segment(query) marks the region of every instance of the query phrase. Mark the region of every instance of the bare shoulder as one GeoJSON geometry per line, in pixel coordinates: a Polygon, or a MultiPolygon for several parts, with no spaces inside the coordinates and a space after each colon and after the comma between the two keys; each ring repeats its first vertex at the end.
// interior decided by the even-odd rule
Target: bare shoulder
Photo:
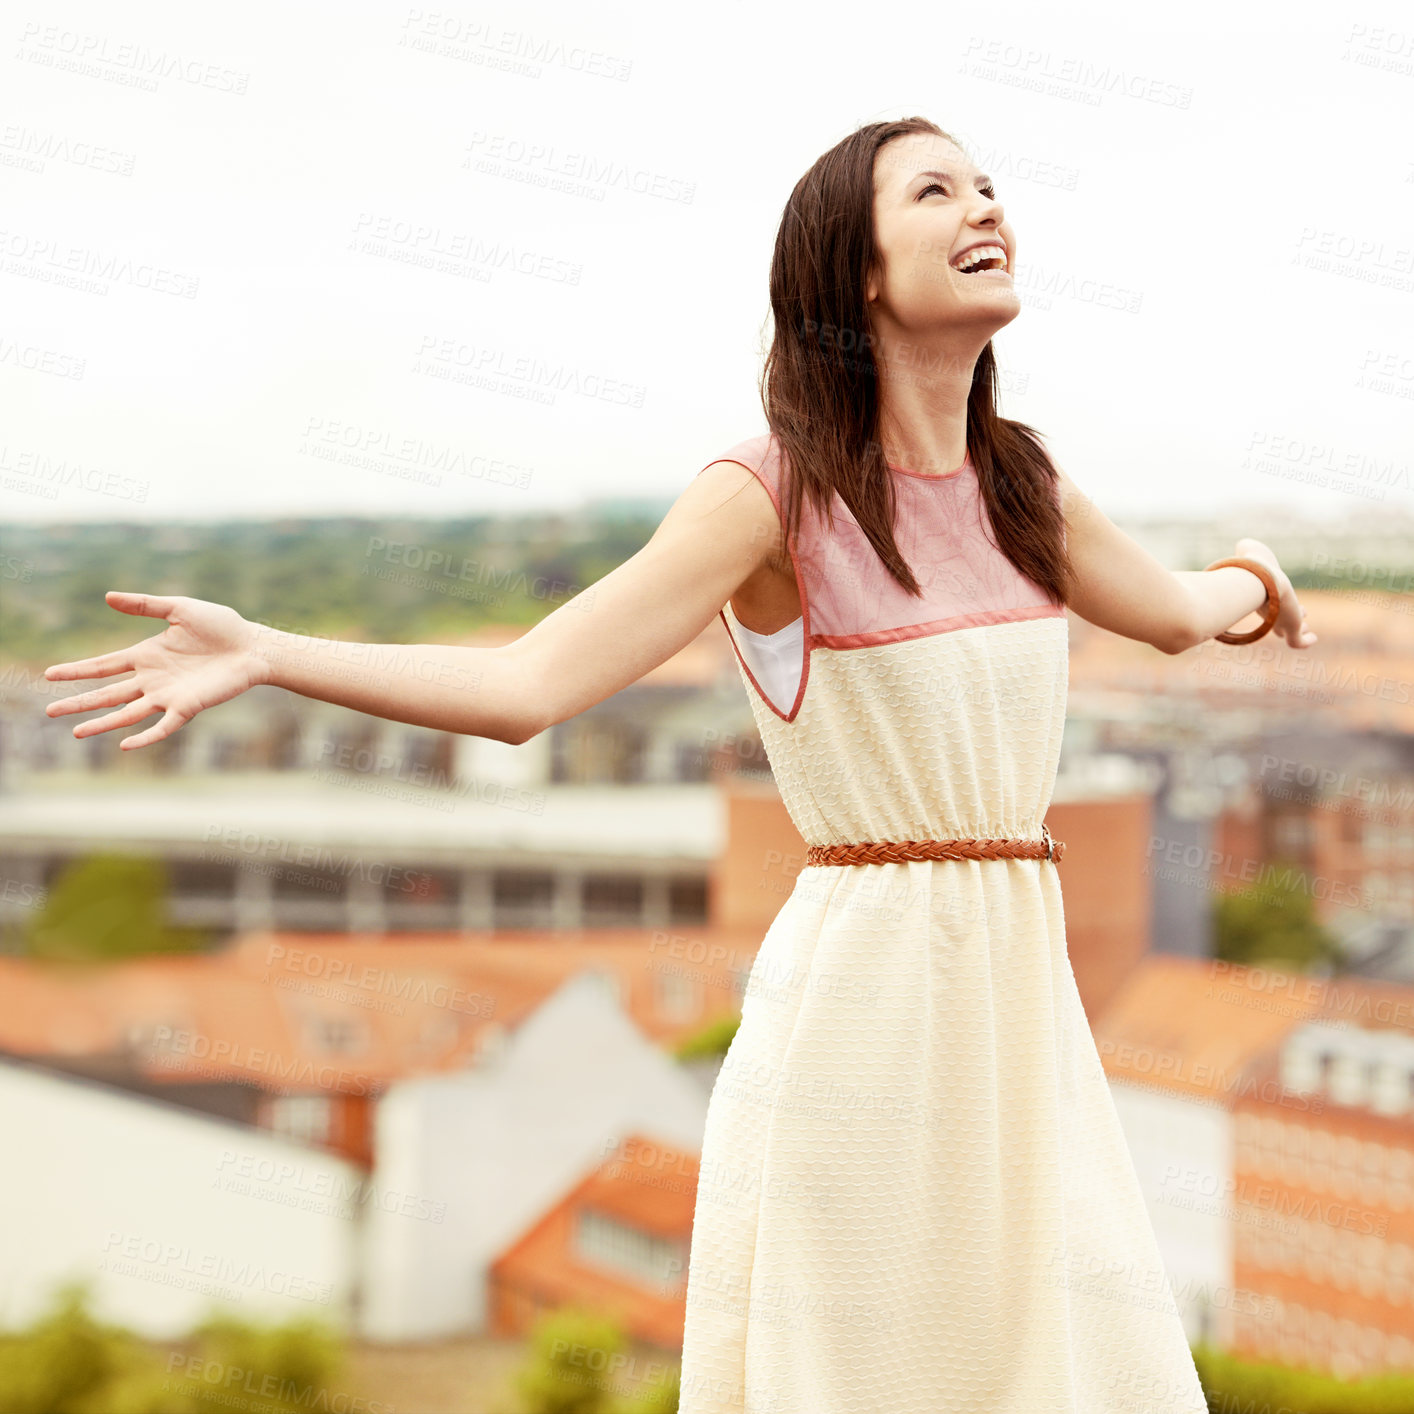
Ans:
{"type": "Polygon", "coordinates": [[[1050,461],[1057,475],[1057,488],[1068,535],[1103,513],[1090,497],[1079,488],[1061,464],[1052,455],[1050,461]]]}
{"type": "Polygon", "coordinates": [[[662,520],[653,538],[670,540],[707,535],[750,575],[765,564],[774,568],[785,561],[784,536],[775,504],[762,481],[741,462],[718,460],[703,468],[687,485],[662,520]]]}
{"type": "Polygon", "coordinates": [[[1046,457],[1051,467],[1055,471],[1057,479],[1056,483],[1063,502],[1077,498],[1081,494],[1072,479],[1047,445],[1046,449],[1046,457]]]}
{"type": "Polygon", "coordinates": [[[568,600],[502,651],[519,675],[517,691],[528,704],[524,740],[623,689],[694,641],[745,583],[754,580],[780,537],[779,521],[768,490],[744,465],[717,461],[702,469],[682,490],[644,547],[572,600],[568,600]]]}

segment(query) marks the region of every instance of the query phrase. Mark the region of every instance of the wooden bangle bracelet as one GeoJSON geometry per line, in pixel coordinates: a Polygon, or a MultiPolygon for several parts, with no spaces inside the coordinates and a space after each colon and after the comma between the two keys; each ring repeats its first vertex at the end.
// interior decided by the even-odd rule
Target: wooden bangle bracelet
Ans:
{"type": "Polygon", "coordinates": [[[1263,616],[1261,624],[1254,629],[1242,634],[1235,634],[1227,631],[1213,635],[1217,641],[1232,644],[1243,644],[1254,641],[1269,632],[1278,617],[1280,606],[1278,590],[1273,576],[1268,568],[1257,560],[1247,557],[1230,557],[1217,560],[1205,566],[1205,571],[1227,566],[1235,566],[1249,570],[1261,580],[1265,588],[1267,597],[1261,611],[1263,616]]]}

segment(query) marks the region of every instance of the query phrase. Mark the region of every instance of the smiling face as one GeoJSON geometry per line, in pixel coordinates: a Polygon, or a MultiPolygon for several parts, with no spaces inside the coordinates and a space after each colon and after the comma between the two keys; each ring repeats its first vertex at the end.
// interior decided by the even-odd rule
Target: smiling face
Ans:
{"type": "Polygon", "coordinates": [[[888,142],[876,155],[874,173],[874,217],[877,252],[882,268],[871,273],[867,288],[870,317],[880,332],[920,339],[949,328],[964,329],[984,342],[1013,319],[1022,307],[1014,286],[1016,239],[990,181],[949,139],[919,132],[888,142]]]}

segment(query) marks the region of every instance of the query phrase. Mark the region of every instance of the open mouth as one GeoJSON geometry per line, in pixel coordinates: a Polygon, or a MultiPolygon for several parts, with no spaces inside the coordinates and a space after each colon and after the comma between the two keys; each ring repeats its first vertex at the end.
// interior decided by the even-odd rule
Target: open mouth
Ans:
{"type": "Polygon", "coordinates": [[[963,274],[978,274],[1005,271],[1007,267],[1006,252],[999,246],[993,245],[977,248],[963,254],[951,268],[963,274]]]}

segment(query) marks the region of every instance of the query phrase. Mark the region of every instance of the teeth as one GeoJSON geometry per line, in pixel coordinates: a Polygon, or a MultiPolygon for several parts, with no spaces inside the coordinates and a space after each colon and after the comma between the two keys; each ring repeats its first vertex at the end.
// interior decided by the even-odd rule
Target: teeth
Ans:
{"type": "Polygon", "coordinates": [[[979,263],[990,258],[998,259],[1004,269],[1006,262],[1006,251],[998,245],[989,245],[976,248],[965,253],[956,263],[954,268],[962,272],[967,272],[979,263]]]}

